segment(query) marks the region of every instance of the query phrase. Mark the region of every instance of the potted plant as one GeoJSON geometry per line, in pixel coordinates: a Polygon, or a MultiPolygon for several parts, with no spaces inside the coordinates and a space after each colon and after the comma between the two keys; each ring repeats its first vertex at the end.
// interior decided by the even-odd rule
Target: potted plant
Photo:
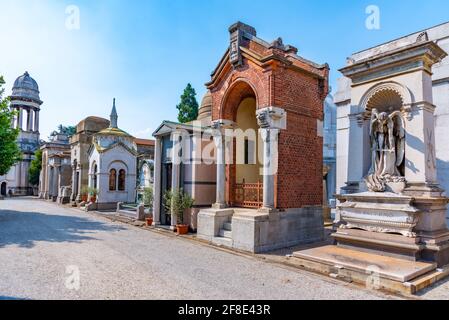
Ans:
{"type": "Polygon", "coordinates": [[[181,189],[177,190],[169,190],[164,193],[164,205],[168,212],[172,212],[176,214],[177,220],[176,229],[178,234],[182,235],[188,233],[189,227],[188,225],[184,224],[184,213],[186,209],[190,209],[194,205],[194,201],[189,194],[185,192],[181,189]]]}
{"type": "Polygon", "coordinates": [[[91,203],[95,203],[96,202],[98,193],[99,193],[98,189],[91,187],[89,187],[88,190],[89,199],[91,203]]]}
{"type": "Polygon", "coordinates": [[[84,203],[88,202],[88,190],[89,188],[85,186],[81,188],[81,202],[85,202],[84,203]]]}
{"type": "MultiPolygon", "coordinates": [[[[150,187],[145,187],[143,191],[143,202],[144,206],[149,208],[151,210],[151,209],[153,205],[153,189],[150,187]]],[[[146,218],[146,225],[148,226],[152,226],[153,222],[153,217],[151,212],[150,211],[150,215],[146,218]]]]}

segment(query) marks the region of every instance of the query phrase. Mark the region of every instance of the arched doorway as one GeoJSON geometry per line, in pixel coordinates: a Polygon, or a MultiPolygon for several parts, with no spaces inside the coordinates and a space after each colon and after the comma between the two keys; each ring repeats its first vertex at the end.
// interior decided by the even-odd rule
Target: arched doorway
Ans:
{"type": "Polygon", "coordinates": [[[2,182],[1,185],[0,189],[0,193],[2,196],[6,196],[7,194],[7,184],[6,182],[2,182]]]}
{"type": "Polygon", "coordinates": [[[226,95],[221,112],[222,119],[231,120],[234,124],[234,133],[232,159],[233,161],[227,165],[226,172],[227,180],[226,189],[226,201],[228,205],[237,207],[258,208],[262,207],[263,201],[263,188],[261,166],[259,152],[260,141],[259,128],[256,117],[257,103],[257,96],[251,85],[247,81],[240,80],[233,84],[226,95]]]}
{"type": "Polygon", "coordinates": [[[262,166],[260,162],[261,157],[259,155],[261,143],[260,142],[259,128],[256,117],[256,101],[255,97],[247,97],[241,101],[237,109],[235,120],[236,125],[235,138],[235,145],[236,149],[235,156],[235,194],[233,204],[239,207],[258,208],[262,205],[263,195],[262,183],[263,179],[262,172],[262,166]]]}

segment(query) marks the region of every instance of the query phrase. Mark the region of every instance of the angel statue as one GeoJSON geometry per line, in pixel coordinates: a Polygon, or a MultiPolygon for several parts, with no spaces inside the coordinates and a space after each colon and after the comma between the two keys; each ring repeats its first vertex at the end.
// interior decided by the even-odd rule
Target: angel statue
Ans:
{"type": "Polygon", "coordinates": [[[385,112],[379,113],[377,109],[373,109],[370,124],[370,133],[372,160],[372,165],[365,180],[370,191],[375,192],[384,192],[386,189],[386,183],[391,182],[401,182],[405,181],[400,169],[405,159],[405,123],[402,115],[400,111],[396,111],[389,114],[385,112]]]}

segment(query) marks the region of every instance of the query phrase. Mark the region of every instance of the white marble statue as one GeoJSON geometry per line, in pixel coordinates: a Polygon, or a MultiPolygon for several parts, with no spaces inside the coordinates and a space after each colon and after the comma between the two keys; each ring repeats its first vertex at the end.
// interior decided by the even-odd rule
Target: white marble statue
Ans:
{"type": "Polygon", "coordinates": [[[393,182],[404,182],[405,178],[402,176],[400,168],[404,162],[405,156],[405,123],[401,112],[396,111],[389,114],[385,112],[379,113],[377,109],[373,109],[372,112],[370,126],[371,151],[372,155],[372,164],[369,173],[365,180],[370,191],[375,192],[384,192],[386,189],[386,183],[393,182]]]}

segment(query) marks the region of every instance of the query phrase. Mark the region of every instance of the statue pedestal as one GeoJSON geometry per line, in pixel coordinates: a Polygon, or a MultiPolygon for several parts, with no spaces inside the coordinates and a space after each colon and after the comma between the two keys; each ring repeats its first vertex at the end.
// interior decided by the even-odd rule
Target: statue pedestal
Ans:
{"type": "Polygon", "coordinates": [[[332,236],[335,240],[335,245],[311,249],[294,253],[294,260],[307,269],[327,274],[339,278],[344,273],[344,278],[356,282],[371,281],[367,276],[375,273],[383,288],[394,291],[413,293],[441,279],[449,274],[449,231],[446,225],[446,209],[447,199],[439,187],[422,184],[407,186],[402,194],[365,192],[338,196],[339,202],[335,223],[336,231],[332,236]]]}

